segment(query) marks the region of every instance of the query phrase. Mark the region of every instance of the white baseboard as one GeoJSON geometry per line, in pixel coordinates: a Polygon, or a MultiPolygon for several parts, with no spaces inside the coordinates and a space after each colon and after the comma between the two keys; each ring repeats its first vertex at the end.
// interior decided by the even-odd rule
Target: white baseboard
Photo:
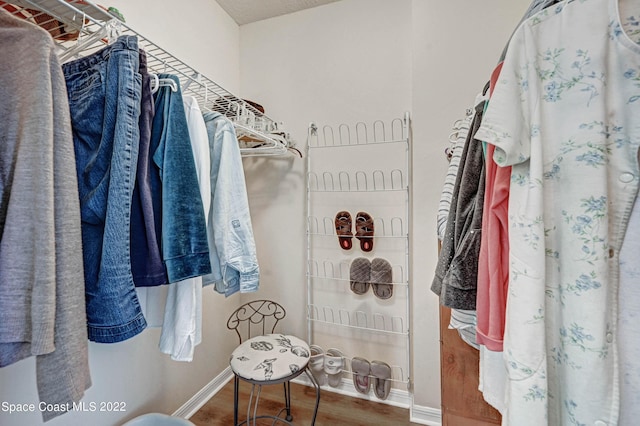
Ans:
{"type": "Polygon", "coordinates": [[[193,415],[208,401],[217,393],[234,377],[230,367],[228,367],[212,380],[172,414],[172,416],[188,419],[193,415]]]}
{"type": "Polygon", "coordinates": [[[442,426],[441,414],[441,410],[429,407],[423,406],[412,405],[410,411],[410,421],[414,423],[432,426],[442,426]]]}
{"type": "MultiPolygon", "coordinates": [[[[339,387],[332,387],[328,385],[322,386],[322,390],[334,392],[357,398],[373,401],[403,408],[410,408],[410,421],[416,423],[431,426],[442,426],[441,415],[441,410],[429,407],[413,405],[412,395],[406,390],[392,388],[390,392],[389,397],[385,400],[378,399],[373,393],[364,395],[356,390],[351,379],[342,378],[339,387]]],[[[312,386],[310,381],[306,375],[301,375],[293,381],[310,386],[312,386]]]]}

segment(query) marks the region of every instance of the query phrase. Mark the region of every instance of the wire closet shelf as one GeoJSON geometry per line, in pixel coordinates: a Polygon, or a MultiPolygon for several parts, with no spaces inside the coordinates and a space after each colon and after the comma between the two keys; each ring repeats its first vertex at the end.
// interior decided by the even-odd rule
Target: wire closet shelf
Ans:
{"type": "Polygon", "coordinates": [[[268,155],[282,155],[288,153],[292,145],[289,135],[282,131],[282,124],[277,122],[250,103],[236,96],[134,30],[109,11],[89,0],[12,0],[8,2],[0,1],[0,6],[15,16],[29,21],[47,30],[56,42],[60,58],[62,62],[97,51],[116,39],[120,35],[137,35],[139,46],[146,52],[149,72],[156,74],[167,73],[175,75],[179,78],[182,92],[195,98],[203,110],[216,111],[224,115],[232,121],[235,127],[243,156],[268,155]]]}

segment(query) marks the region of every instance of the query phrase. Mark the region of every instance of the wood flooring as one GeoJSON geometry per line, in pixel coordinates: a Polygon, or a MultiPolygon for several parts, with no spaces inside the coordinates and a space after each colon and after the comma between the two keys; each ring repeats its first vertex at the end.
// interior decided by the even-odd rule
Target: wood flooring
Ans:
{"type": "Polygon", "coordinates": [[[456,330],[449,329],[448,325],[450,321],[451,310],[440,305],[441,373],[442,426],[497,426],[501,424],[501,417],[499,412],[485,401],[482,394],[478,389],[479,377],[479,352],[463,341],[456,330]]]}
{"type": "MultiPolygon", "coordinates": [[[[359,398],[355,398],[339,394],[322,389],[318,413],[315,425],[320,426],[391,426],[418,425],[409,421],[409,410],[359,398]]],[[[233,379],[197,412],[189,420],[198,426],[228,426],[233,425],[233,379]]],[[[293,423],[297,425],[310,425],[315,403],[315,389],[308,386],[292,383],[291,392],[293,423]]],[[[275,415],[284,405],[284,393],[282,385],[263,386],[261,395],[258,415],[262,414],[275,415]]],[[[240,398],[239,419],[243,420],[246,416],[247,405],[251,386],[246,383],[240,383],[240,398]]],[[[272,425],[273,421],[269,419],[260,419],[257,425],[272,425]]],[[[284,425],[279,422],[275,425],[284,425]]]]}

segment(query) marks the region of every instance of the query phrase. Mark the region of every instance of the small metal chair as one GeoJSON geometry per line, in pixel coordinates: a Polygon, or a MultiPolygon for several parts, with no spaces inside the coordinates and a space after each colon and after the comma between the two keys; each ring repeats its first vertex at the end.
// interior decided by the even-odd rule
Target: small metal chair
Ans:
{"type": "Polygon", "coordinates": [[[234,425],[250,424],[251,419],[255,425],[257,419],[268,418],[287,424],[292,425],[290,381],[304,372],[308,376],[316,390],[316,403],[311,425],[315,424],[320,398],[320,387],[308,368],[310,357],[309,344],[294,336],[274,333],[279,321],[286,317],[286,312],[280,304],[267,300],[255,300],[242,305],[232,313],[227,323],[228,329],[236,331],[240,344],[233,352],[230,361],[231,368],[234,374],[234,425]],[[284,384],[285,407],[275,415],[265,415],[257,416],[257,409],[262,385],[280,384],[284,384]],[[247,419],[238,424],[239,380],[251,383],[252,387],[247,410],[247,419]],[[286,410],[286,417],[279,417],[286,410]],[[253,416],[251,416],[252,402],[253,406],[253,416]],[[253,404],[254,394],[257,394],[253,404]]]}

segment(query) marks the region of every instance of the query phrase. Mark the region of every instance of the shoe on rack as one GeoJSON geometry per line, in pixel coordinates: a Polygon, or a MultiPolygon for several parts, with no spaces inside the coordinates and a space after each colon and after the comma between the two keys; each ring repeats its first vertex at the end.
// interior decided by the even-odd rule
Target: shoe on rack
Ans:
{"type": "Polygon", "coordinates": [[[387,398],[390,392],[392,371],[390,366],[386,363],[382,361],[375,361],[371,361],[371,374],[373,377],[373,386],[375,395],[379,398],[383,400],[387,398]]]}
{"type": "Polygon", "coordinates": [[[310,356],[309,367],[313,376],[320,387],[326,383],[326,376],[324,370],[324,350],[320,347],[316,345],[310,345],[310,356]]]}
{"type": "Polygon", "coordinates": [[[361,257],[353,259],[350,265],[350,287],[351,291],[358,295],[366,294],[370,285],[369,283],[371,279],[371,263],[368,258],[361,257]]]}
{"type": "Polygon", "coordinates": [[[374,221],[371,215],[365,212],[359,212],[356,214],[355,225],[355,237],[360,240],[360,247],[363,252],[371,252],[373,248],[374,242],[374,221]]]}
{"type": "Polygon", "coordinates": [[[325,352],[324,361],[324,370],[327,375],[327,380],[329,385],[333,387],[338,387],[341,381],[342,372],[344,365],[344,356],[340,350],[336,349],[329,349],[325,352]]]}
{"type": "Polygon", "coordinates": [[[387,260],[380,258],[375,258],[371,261],[370,282],[374,295],[381,299],[388,299],[392,297],[393,291],[393,273],[391,264],[387,260]]]}
{"type": "Polygon", "coordinates": [[[352,247],[352,239],[353,235],[352,228],[352,217],[348,211],[341,211],[336,214],[335,220],[335,224],[336,234],[338,238],[340,246],[343,250],[350,250],[352,247]]]}
{"type": "Polygon", "coordinates": [[[353,381],[355,389],[359,392],[365,394],[369,393],[370,385],[370,365],[369,361],[363,358],[359,357],[353,357],[351,361],[351,369],[353,373],[353,381]]]}

